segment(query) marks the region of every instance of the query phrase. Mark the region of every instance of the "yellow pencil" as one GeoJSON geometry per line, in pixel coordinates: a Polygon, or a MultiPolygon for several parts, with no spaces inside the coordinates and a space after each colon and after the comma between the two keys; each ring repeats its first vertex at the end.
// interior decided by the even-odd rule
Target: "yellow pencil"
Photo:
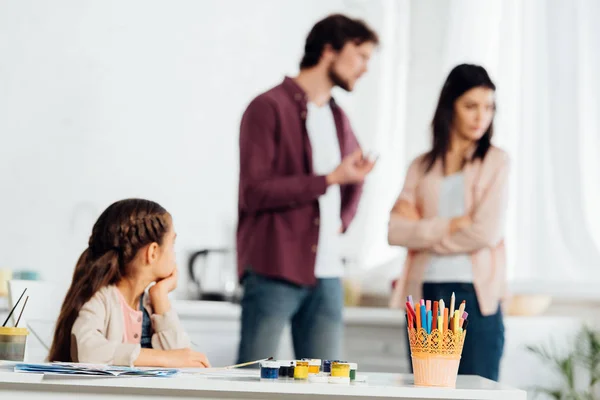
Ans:
{"type": "Polygon", "coordinates": [[[457,309],[454,314],[453,321],[453,331],[454,333],[458,333],[459,329],[459,321],[460,319],[459,312],[457,309]]]}

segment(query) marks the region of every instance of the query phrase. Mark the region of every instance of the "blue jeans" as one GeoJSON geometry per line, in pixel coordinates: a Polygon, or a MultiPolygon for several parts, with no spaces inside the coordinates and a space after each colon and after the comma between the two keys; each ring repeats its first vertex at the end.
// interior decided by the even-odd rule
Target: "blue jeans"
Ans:
{"type": "Polygon", "coordinates": [[[455,293],[456,309],[460,304],[465,299],[469,322],[458,373],[462,375],[478,375],[495,381],[499,380],[500,361],[503,353],[504,341],[504,327],[502,313],[500,307],[495,314],[486,317],[481,314],[473,285],[466,283],[424,283],[423,288],[423,298],[431,301],[442,299],[449,308],[452,291],[455,293]]]}
{"type": "Polygon", "coordinates": [[[342,313],[343,309],[343,291],[341,280],[337,278],[318,279],[316,287],[303,287],[272,279],[249,272],[243,281],[244,291],[242,300],[241,337],[238,354],[238,362],[246,362],[273,356],[276,357],[282,331],[287,323],[291,323],[292,337],[296,359],[306,358],[341,359],[343,327],[342,313]]]}

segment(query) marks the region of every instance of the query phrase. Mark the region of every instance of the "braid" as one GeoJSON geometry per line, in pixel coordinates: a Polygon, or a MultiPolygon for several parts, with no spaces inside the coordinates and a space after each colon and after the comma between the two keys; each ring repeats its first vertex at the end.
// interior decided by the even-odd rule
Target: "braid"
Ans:
{"type": "Polygon", "coordinates": [[[160,243],[166,231],[168,226],[165,220],[165,214],[153,214],[145,213],[144,215],[130,218],[119,225],[113,239],[113,246],[123,255],[123,259],[127,260],[131,260],[135,255],[139,249],[147,244],[154,242],[160,243]]]}

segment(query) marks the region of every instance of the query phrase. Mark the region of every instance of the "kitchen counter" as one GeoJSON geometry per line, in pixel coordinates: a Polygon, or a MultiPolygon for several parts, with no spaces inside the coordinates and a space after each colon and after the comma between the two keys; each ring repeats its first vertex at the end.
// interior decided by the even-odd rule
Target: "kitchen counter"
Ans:
{"type": "MultiPolygon", "coordinates": [[[[241,313],[241,305],[227,302],[205,301],[175,300],[173,304],[181,319],[194,318],[201,318],[207,320],[239,320],[241,313]]],[[[403,327],[405,323],[405,319],[403,311],[386,308],[350,307],[346,307],[343,314],[344,322],[351,325],[381,325],[403,327]]]]}

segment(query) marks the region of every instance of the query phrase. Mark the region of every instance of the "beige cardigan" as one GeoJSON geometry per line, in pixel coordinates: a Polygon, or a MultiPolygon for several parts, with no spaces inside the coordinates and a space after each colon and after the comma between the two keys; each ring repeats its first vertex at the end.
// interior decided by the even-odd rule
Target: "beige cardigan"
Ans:
{"type": "MultiPolygon", "coordinates": [[[[474,286],[482,315],[491,315],[497,311],[500,300],[504,297],[506,290],[505,250],[504,245],[504,225],[508,196],[509,159],[507,154],[498,148],[492,146],[486,155],[484,161],[478,160],[466,164],[464,169],[465,181],[465,208],[473,221],[472,225],[453,234],[449,234],[450,219],[437,216],[440,183],[444,176],[442,162],[438,161],[429,172],[425,175],[421,156],[412,162],[408,170],[404,186],[397,201],[405,200],[415,205],[422,218],[417,221],[409,220],[391,211],[389,224],[388,239],[390,244],[407,247],[409,251],[405,263],[402,275],[392,294],[389,306],[402,309],[409,293],[416,299],[421,298],[423,278],[431,253],[443,254],[470,253],[472,258],[474,286]]],[[[472,155],[472,149],[467,158],[472,155]]]]}
{"type": "MultiPolygon", "coordinates": [[[[140,344],[123,343],[124,335],[124,318],[116,286],[108,286],[99,290],[81,309],[72,329],[71,352],[72,362],[132,366],[142,350],[140,344]]],[[[143,300],[144,307],[150,315],[153,329],[152,348],[164,350],[186,348],[190,347],[190,341],[188,336],[184,331],[174,310],[169,311],[162,315],[153,314],[148,294],[146,293],[143,300]]]]}

